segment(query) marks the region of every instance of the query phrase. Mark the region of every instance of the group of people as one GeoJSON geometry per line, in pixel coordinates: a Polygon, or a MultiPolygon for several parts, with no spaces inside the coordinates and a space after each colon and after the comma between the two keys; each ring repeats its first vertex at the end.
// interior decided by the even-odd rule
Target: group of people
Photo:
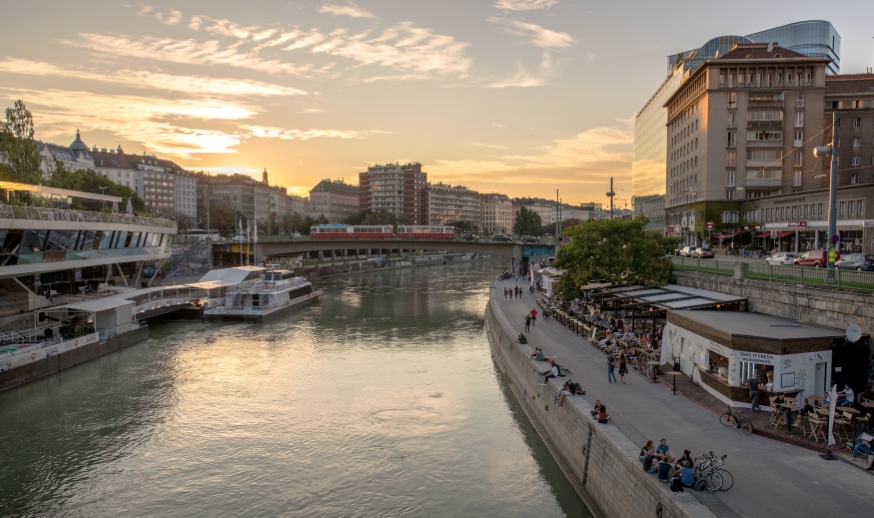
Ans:
{"type": "MultiPolygon", "coordinates": [[[[540,373],[544,377],[543,386],[549,381],[547,380],[566,376],[562,372],[561,366],[552,358],[547,357],[540,347],[535,347],[529,356],[536,361],[542,361],[549,362],[550,366],[547,370],[540,373]]],[[[571,380],[567,380],[559,389],[556,399],[559,406],[563,406],[567,396],[577,394],[584,395],[585,393],[580,384],[576,383],[571,380]]],[[[524,337],[521,332],[520,335],[524,337]]]]}
{"type": "Polygon", "coordinates": [[[676,476],[682,485],[688,487],[694,487],[695,479],[693,467],[694,461],[689,450],[684,449],[679,459],[672,456],[669,447],[665,438],[661,438],[659,444],[655,446],[653,440],[648,440],[641,449],[639,459],[645,472],[657,474],[659,481],[667,483],[676,476]]]}
{"type": "Polygon", "coordinates": [[[530,327],[533,325],[536,325],[536,320],[538,312],[537,312],[536,308],[532,308],[532,310],[525,315],[524,319],[525,331],[530,331],[530,327]]]}
{"type": "Polygon", "coordinates": [[[600,424],[606,424],[612,419],[607,412],[606,406],[601,403],[600,400],[596,400],[592,410],[590,412],[593,418],[595,418],[600,424]]]}
{"type": "Polygon", "coordinates": [[[503,291],[504,297],[506,299],[513,299],[514,295],[517,298],[521,297],[523,291],[518,285],[513,288],[509,288],[505,287],[503,291]]]}

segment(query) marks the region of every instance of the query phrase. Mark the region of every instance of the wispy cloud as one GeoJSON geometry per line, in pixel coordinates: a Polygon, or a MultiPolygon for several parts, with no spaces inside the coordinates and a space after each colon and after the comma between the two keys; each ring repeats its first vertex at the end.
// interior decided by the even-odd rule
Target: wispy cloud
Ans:
{"type": "Polygon", "coordinates": [[[524,38],[531,44],[546,49],[568,47],[574,44],[576,40],[569,34],[548,29],[536,24],[514,19],[499,17],[489,17],[487,21],[501,25],[507,33],[524,38]]]}
{"type": "Polygon", "coordinates": [[[498,0],[494,7],[498,8],[518,11],[523,10],[530,10],[547,9],[558,4],[560,0],[498,0]]]}
{"type": "Polygon", "coordinates": [[[361,139],[371,135],[392,133],[388,131],[378,130],[355,131],[326,129],[328,130],[317,129],[303,130],[261,126],[247,125],[242,125],[241,129],[248,131],[253,137],[268,138],[274,138],[284,140],[308,140],[316,138],[361,139]]]}
{"type": "Polygon", "coordinates": [[[140,16],[146,16],[153,17],[164,24],[171,25],[177,24],[181,21],[182,13],[178,10],[174,9],[170,9],[166,12],[160,12],[155,10],[153,6],[149,5],[145,5],[141,7],[137,13],[140,16]]]}
{"type": "Polygon", "coordinates": [[[631,145],[633,141],[633,131],[624,121],[621,127],[597,127],[567,138],[556,140],[550,144],[537,148],[534,153],[520,155],[510,154],[484,160],[458,159],[438,160],[435,165],[429,166],[429,170],[438,176],[456,181],[491,183],[520,184],[530,183],[532,177],[536,176],[538,181],[577,184],[602,185],[612,175],[626,175],[631,167],[631,145]],[[515,172],[521,174],[507,174],[515,172]]]}
{"type": "Polygon", "coordinates": [[[348,5],[328,5],[322,6],[318,12],[341,16],[349,16],[355,18],[375,18],[375,15],[364,9],[352,3],[348,5]]]}
{"type": "Polygon", "coordinates": [[[475,142],[471,142],[472,145],[486,148],[504,150],[509,149],[507,146],[490,144],[484,143],[475,142]]]}
{"type": "Polygon", "coordinates": [[[249,80],[225,79],[191,75],[181,76],[138,70],[122,70],[115,72],[104,73],[58,66],[51,63],[11,58],[0,61],[0,69],[10,73],[41,76],[63,77],[112,83],[134,88],[146,88],[190,94],[217,95],[284,96],[307,95],[307,91],[272,84],[249,80]]]}

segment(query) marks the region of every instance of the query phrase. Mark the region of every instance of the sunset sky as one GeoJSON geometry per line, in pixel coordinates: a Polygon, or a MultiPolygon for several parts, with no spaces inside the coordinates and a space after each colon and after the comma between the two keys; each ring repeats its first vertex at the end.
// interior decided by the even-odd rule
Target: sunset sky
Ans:
{"type": "Polygon", "coordinates": [[[432,180],[518,196],[554,197],[558,187],[565,202],[604,201],[611,174],[616,178],[617,204],[631,203],[631,149],[634,116],[665,77],[667,54],[691,49],[718,35],[748,33],[807,19],[828,19],[842,36],[842,73],[861,72],[874,65],[874,29],[870,29],[870,1],[842,1],[832,17],[819,1],[782,2],[736,1],[719,5],[703,1],[475,0],[251,0],[243,2],[193,0],[140,3],[30,0],[0,3],[0,93],[5,108],[21,97],[35,116],[37,139],[68,145],[79,127],[86,144],[166,157],[192,170],[256,173],[267,167],[272,181],[302,195],[323,178],[342,178],[357,184],[357,173],[376,163],[420,161],[432,180]]]}

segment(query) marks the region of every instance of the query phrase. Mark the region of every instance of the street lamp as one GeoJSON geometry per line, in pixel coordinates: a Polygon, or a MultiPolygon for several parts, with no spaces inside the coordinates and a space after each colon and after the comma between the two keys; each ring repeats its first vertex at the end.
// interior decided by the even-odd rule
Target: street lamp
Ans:
{"type": "Polygon", "coordinates": [[[832,142],[831,146],[817,146],[814,151],[814,157],[831,157],[829,197],[828,228],[828,237],[829,241],[828,250],[828,278],[834,278],[834,273],[837,250],[837,246],[840,240],[836,228],[837,206],[836,196],[837,180],[837,133],[839,125],[838,113],[834,111],[833,115],[832,138],[832,142]]]}

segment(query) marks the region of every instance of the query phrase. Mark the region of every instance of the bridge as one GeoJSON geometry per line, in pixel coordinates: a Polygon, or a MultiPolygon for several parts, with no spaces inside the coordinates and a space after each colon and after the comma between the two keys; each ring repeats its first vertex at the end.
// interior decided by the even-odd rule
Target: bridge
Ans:
{"type": "MultiPolygon", "coordinates": [[[[321,252],[326,257],[342,258],[346,256],[412,253],[417,250],[430,251],[439,251],[509,257],[525,262],[531,257],[555,256],[555,245],[534,243],[412,239],[386,238],[384,239],[334,239],[270,241],[259,242],[255,245],[242,245],[242,254],[255,255],[252,262],[256,264],[272,257],[294,256],[303,254],[307,256],[321,252]]],[[[239,263],[240,243],[215,243],[213,247],[214,264],[218,267],[234,266],[239,263]]]]}

